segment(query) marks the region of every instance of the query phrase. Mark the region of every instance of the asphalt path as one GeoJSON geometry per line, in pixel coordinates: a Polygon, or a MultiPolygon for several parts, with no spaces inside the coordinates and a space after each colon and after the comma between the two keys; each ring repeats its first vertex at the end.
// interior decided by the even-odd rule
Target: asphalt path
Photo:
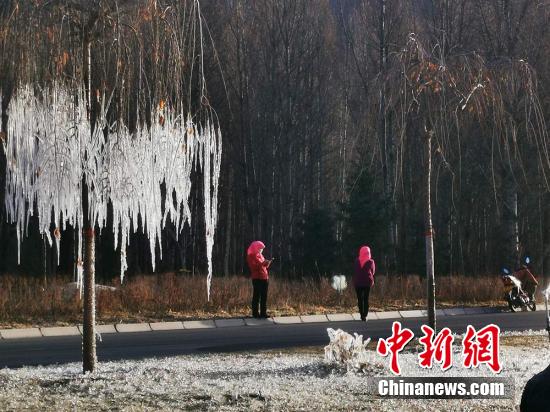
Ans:
{"type": "MultiPolygon", "coordinates": [[[[327,328],[342,329],[350,333],[356,332],[372,339],[389,337],[393,319],[362,322],[356,321],[257,326],[247,326],[204,329],[103,334],[102,340],[97,343],[98,361],[105,361],[166,357],[187,354],[217,353],[261,350],[309,346],[321,346],[328,343],[327,328]]],[[[81,361],[81,336],[65,336],[0,340],[0,368],[15,368],[24,366],[60,364],[81,361]]],[[[540,330],[546,328],[545,311],[537,312],[501,313],[470,315],[448,316],[438,319],[438,328],[449,327],[453,333],[464,333],[469,324],[477,329],[492,323],[498,324],[502,331],[540,330]]],[[[420,335],[420,326],[426,322],[426,318],[399,319],[403,325],[414,331],[416,337],[420,335]]]]}

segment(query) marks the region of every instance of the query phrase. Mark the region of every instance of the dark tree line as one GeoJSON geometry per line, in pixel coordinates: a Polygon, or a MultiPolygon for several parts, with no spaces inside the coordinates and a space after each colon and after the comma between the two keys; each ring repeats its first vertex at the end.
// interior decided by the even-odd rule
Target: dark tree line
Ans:
{"type": "Polygon", "coordinates": [[[211,25],[224,70],[224,93],[227,127],[231,142],[225,165],[225,201],[217,246],[225,274],[243,271],[242,247],[255,237],[266,240],[273,255],[280,257],[282,273],[312,274],[349,270],[349,261],[362,243],[371,244],[383,270],[394,272],[424,272],[425,133],[432,132],[432,202],[436,273],[494,273],[503,265],[516,266],[522,254],[532,255],[538,272],[550,273],[548,182],[548,67],[547,58],[549,4],[531,1],[317,1],[314,8],[307,1],[212,2],[211,25]],[[411,42],[423,50],[413,57],[411,42]]]}
{"type": "MultiPolygon", "coordinates": [[[[426,270],[425,241],[426,159],[431,158],[431,200],[436,273],[495,273],[503,265],[515,266],[522,255],[531,255],[537,272],[550,276],[550,212],[548,130],[550,111],[550,62],[549,2],[529,0],[397,0],[315,0],[201,1],[207,44],[205,51],[205,75],[209,80],[208,104],[215,108],[225,137],[219,200],[219,219],[214,254],[216,274],[244,273],[244,250],[251,240],[260,239],[267,243],[268,253],[279,258],[273,270],[292,276],[317,276],[350,269],[350,261],[362,244],[371,244],[380,271],[423,274],[426,270]]],[[[147,73],[150,95],[140,97],[143,107],[188,91],[172,84],[170,74],[184,72],[192,62],[172,52],[171,41],[186,41],[173,37],[173,27],[163,23],[163,13],[178,2],[165,0],[120,2],[110,12],[124,23],[124,47],[117,51],[111,40],[118,36],[108,18],[102,19],[105,38],[92,60],[101,75],[93,81],[112,80],[118,66],[127,80],[120,101],[129,101],[141,69],[147,73]],[[123,66],[111,63],[123,55],[123,66]]],[[[44,79],[64,65],[64,42],[47,45],[51,21],[63,20],[62,5],[29,26],[22,1],[3,1],[0,10],[0,86],[3,94],[2,131],[6,131],[8,94],[20,77],[39,71],[44,79]],[[23,57],[32,51],[34,66],[23,57]],[[42,33],[38,42],[28,34],[42,33]]],[[[33,231],[23,245],[26,260],[18,270],[14,260],[13,228],[6,224],[2,207],[0,271],[5,272],[73,272],[72,236],[63,234],[61,268],[55,268],[54,254],[33,231]]],[[[157,264],[157,271],[204,271],[203,227],[197,217],[177,240],[173,227],[163,233],[164,261],[157,264]]],[[[97,272],[110,279],[117,273],[118,258],[112,247],[112,234],[105,232],[97,238],[97,272]]],[[[151,271],[147,240],[138,233],[132,237],[128,252],[129,274],[151,271]]],[[[191,207],[199,216],[203,207],[200,191],[192,193],[191,207]]],[[[45,7],[44,2],[36,1],[27,7],[45,7]]],[[[125,108],[112,113],[133,113],[125,108]]],[[[0,163],[0,180],[6,166],[0,163]]]]}

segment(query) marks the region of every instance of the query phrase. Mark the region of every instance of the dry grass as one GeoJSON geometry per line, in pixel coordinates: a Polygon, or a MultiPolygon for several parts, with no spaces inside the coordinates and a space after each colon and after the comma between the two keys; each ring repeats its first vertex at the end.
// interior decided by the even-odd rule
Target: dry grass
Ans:
{"type": "MultiPolygon", "coordinates": [[[[239,316],[248,316],[250,312],[251,280],[241,276],[213,278],[211,302],[206,302],[205,276],[163,274],[161,275],[132,277],[122,285],[115,279],[110,285],[118,287],[115,292],[97,291],[97,319],[99,323],[197,319],[239,316]]],[[[68,278],[50,278],[45,288],[41,279],[0,275],[0,328],[28,325],[54,325],[73,324],[81,321],[81,302],[78,295],[67,290],[68,278]]],[[[269,288],[268,308],[271,315],[311,314],[348,312],[356,311],[354,290],[350,287],[341,295],[335,292],[327,279],[280,279],[272,277],[269,288]]],[[[437,302],[442,307],[456,305],[502,305],[500,281],[498,277],[477,277],[453,276],[439,278],[437,286],[437,302]]],[[[371,309],[376,310],[387,310],[425,307],[425,282],[418,275],[379,277],[371,295],[371,309]]]]}

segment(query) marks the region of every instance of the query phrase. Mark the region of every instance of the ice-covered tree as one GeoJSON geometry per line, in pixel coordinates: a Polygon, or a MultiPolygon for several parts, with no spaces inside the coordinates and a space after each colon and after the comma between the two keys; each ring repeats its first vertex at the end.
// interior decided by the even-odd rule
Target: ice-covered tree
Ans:
{"type": "Polygon", "coordinates": [[[114,231],[115,249],[120,245],[121,280],[126,268],[126,252],[130,233],[142,227],[149,240],[154,270],[156,247],[162,255],[161,231],[169,221],[180,233],[191,218],[189,203],[193,173],[201,178],[204,206],[206,253],[208,262],[207,295],[209,300],[212,271],[212,251],[217,218],[217,198],[221,159],[221,133],[215,113],[209,105],[204,76],[203,21],[198,0],[170,2],[120,0],[113,2],[58,1],[38,6],[13,7],[17,18],[12,24],[26,25],[25,54],[13,58],[21,70],[9,88],[7,109],[8,119],[4,147],[6,159],[6,190],[5,203],[8,219],[15,224],[18,242],[25,236],[31,216],[37,215],[41,234],[59,247],[62,232],[70,225],[78,232],[77,281],[84,293],[83,366],[85,372],[94,370],[96,362],[95,335],[95,318],[94,241],[96,229],[114,231]],[[107,213],[113,213],[112,226],[107,227],[107,213]]]}

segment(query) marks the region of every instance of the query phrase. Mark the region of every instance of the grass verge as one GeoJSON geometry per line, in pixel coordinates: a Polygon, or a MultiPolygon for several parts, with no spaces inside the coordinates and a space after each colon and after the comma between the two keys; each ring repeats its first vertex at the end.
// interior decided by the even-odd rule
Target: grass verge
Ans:
{"type": "MultiPolygon", "coordinates": [[[[211,301],[206,300],[206,286],[205,276],[167,274],[135,276],[127,280],[121,285],[117,278],[107,284],[116,287],[115,291],[97,290],[97,323],[164,321],[250,316],[251,280],[241,276],[215,277],[212,283],[211,301]]],[[[70,278],[61,276],[47,279],[47,283],[40,279],[20,276],[2,275],[0,279],[0,328],[54,325],[67,325],[81,322],[82,304],[78,293],[69,286],[70,278]]],[[[350,286],[341,295],[331,288],[329,278],[301,278],[291,279],[272,276],[269,287],[268,308],[270,315],[277,316],[353,312],[357,311],[355,292],[350,286]]],[[[437,279],[436,296],[438,307],[465,306],[504,306],[500,280],[497,276],[468,277],[464,276],[446,276],[437,279]]],[[[425,308],[425,293],[426,287],[424,279],[415,275],[377,276],[370,298],[371,310],[377,311],[425,308]]]]}

